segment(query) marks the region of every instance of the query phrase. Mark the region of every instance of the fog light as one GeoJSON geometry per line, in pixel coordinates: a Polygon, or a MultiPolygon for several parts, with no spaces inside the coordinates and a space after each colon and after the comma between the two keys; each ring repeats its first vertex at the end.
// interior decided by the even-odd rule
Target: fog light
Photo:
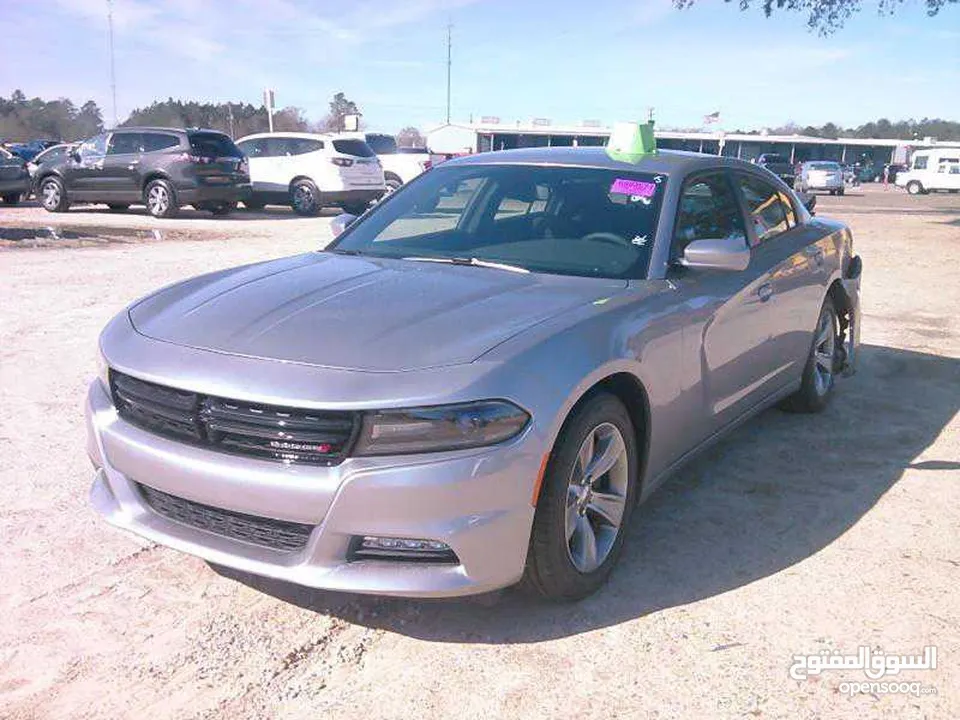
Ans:
{"type": "Polygon", "coordinates": [[[373,536],[363,536],[355,539],[350,559],[370,559],[459,563],[457,556],[447,544],[436,540],[373,536]]]}

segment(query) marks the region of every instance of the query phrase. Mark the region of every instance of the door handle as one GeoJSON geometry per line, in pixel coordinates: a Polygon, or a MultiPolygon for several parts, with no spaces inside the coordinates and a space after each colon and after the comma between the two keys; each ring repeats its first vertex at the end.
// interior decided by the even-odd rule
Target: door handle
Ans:
{"type": "Polygon", "coordinates": [[[757,294],[761,302],[765,302],[769,300],[773,294],[773,289],[771,284],[765,283],[757,288],[757,294]]]}

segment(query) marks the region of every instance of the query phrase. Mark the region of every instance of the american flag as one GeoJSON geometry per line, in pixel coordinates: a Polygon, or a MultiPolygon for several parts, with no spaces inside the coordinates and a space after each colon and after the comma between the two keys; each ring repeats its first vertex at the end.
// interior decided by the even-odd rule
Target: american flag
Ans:
{"type": "Polygon", "coordinates": [[[719,122],[720,118],[720,111],[716,111],[704,116],[703,120],[704,124],[709,124],[719,122]]]}

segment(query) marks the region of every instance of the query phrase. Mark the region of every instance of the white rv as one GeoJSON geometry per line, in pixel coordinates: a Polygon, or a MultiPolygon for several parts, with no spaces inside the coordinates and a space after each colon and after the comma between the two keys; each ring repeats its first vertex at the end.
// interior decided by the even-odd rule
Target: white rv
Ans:
{"type": "Polygon", "coordinates": [[[923,194],[934,191],[960,192],[960,147],[943,147],[918,151],[914,153],[909,170],[897,174],[895,184],[906,189],[911,195],[923,194]]]}

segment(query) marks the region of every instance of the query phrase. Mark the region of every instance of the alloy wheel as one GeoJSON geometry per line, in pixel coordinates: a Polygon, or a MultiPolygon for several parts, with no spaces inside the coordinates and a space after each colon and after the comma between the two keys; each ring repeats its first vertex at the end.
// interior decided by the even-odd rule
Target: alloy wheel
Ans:
{"type": "Polygon", "coordinates": [[[59,185],[54,181],[49,181],[43,185],[42,192],[42,203],[45,209],[50,210],[56,209],[60,203],[61,193],[59,185]]]}
{"type": "Polygon", "coordinates": [[[567,550],[570,560],[580,573],[589,573],[597,569],[609,555],[619,534],[625,512],[629,475],[627,447],[620,430],[611,423],[602,423],[589,432],[582,443],[569,478],[566,496],[565,527],[567,550]]]}
{"type": "Polygon", "coordinates": [[[814,344],[814,385],[818,396],[823,396],[828,392],[832,384],[835,358],[835,342],[836,336],[832,314],[828,312],[823,312],[820,319],[814,344]]]}
{"type": "Polygon", "coordinates": [[[312,212],[316,204],[315,198],[313,193],[309,187],[305,185],[298,185],[294,188],[293,197],[293,202],[297,211],[303,213],[312,212]]]}
{"type": "Polygon", "coordinates": [[[163,185],[157,184],[150,188],[147,201],[149,209],[152,215],[159,216],[166,212],[170,204],[170,199],[168,191],[163,185]]]}

